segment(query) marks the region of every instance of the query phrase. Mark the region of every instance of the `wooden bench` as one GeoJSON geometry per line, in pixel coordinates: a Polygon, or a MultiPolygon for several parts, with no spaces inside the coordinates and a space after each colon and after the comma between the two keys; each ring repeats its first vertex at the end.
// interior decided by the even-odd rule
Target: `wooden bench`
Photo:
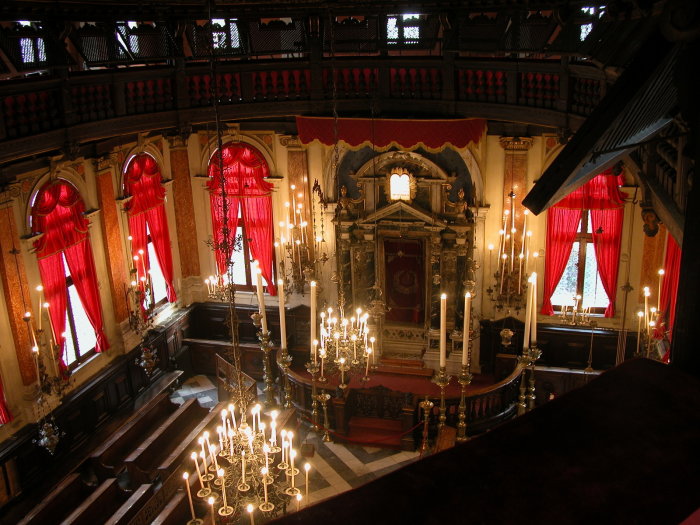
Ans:
{"type": "Polygon", "coordinates": [[[107,440],[91,454],[90,460],[97,476],[101,480],[111,477],[116,477],[124,468],[124,460],[138,445],[145,437],[150,435],[171,415],[178,409],[178,405],[170,401],[168,393],[162,393],[138,411],[107,440]]]}
{"type": "MultiPolygon", "coordinates": [[[[122,490],[119,486],[116,478],[110,478],[102,483],[60,523],[64,525],[93,525],[99,523],[103,523],[111,525],[126,525],[152,495],[152,485],[143,485],[131,494],[122,490]]],[[[58,519],[51,522],[58,523],[58,519]]]]}
{"type": "Polygon", "coordinates": [[[52,525],[69,515],[73,509],[81,503],[94,489],[94,487],[88,486],[82,481],[79,473],[73,473],[68,476],[30,513],[20,522],[20,525],[52,525]]]}
{"type": "Polygon", "coordinates": [[[184,490],[177,493],[166,505],[151,523],[151,525],[181,525],[188,522],[191,518],[189,511],[189,505],[184,490]]]}
{"type": "Polygon", "coordinates": [[[186,401],[159,426],[153,433],[125,458],[124,462],[130,477],[132,487],[139,484],[152,482],[157,475],[157,469],[169,455],[185,441],[192,439],[191,433],[197,428],[202,427],[202,422],[208,414],[208,409],[201,407],[195,398],[186,401]]]}

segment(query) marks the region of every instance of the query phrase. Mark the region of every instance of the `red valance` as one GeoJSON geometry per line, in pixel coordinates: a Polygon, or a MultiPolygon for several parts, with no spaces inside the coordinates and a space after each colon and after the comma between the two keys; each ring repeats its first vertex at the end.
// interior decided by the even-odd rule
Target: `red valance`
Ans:
{"type": "Polygon", "coordinates": [[[124,190],[126,195],[135,196],[132,200],[126,204],[125,208],[129,213],[130,217],[149,210],[163,203],[165,196],[165,190],[161,184],[161,173],[158,164],[154,158],[146,153],[141,153],[132,158],[124,174],[124,190]]]}
{"type": "Polygon", "coordinates": [[[83,240],[87,236],[88,228],[88,221],[84,216],[85,206],[76,188],[62,179],[57,179],[45,185],[38,193],[32,208],[32,233],[44,233],[44,235],[33,243],[39,259],[52,255],[83,240]]]}
{"type": "Polygon", "coordinates": [[[623,184],[624,180],[622,175],[616,176],[612,174],[612,168],[601,173],[555,204],[557,208],[581,210],[582,209],[597,210],[619,208],[624,208],[624,194],[619,190],[619,186],[623,184]]]}
{"type": "MultiPolygon", "coordinates": [[[[446,144],[458,148],[464,148],[471,143],[478,143],[486,130],[486,119],[436,120],[361,119],[337,119],[337,139],[344,142],[353,149],[367,145],[373,145],[381,150],[386,150],[393,146],[408,150],[423,147],[432,151],[441,150],[446,144]]],[[[335,143],[334,119],[326,117],[296,117],[298,135],[302,143],[308,144],[316,140],[329,147],[335,143]]]]}

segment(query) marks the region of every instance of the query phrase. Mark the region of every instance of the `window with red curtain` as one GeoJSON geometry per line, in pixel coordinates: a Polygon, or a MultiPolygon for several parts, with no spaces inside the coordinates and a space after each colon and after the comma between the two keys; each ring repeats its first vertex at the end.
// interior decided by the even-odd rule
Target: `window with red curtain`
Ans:
{"type": "Polygon", "coordinates": [[[671,341],[672,333],[675,319],[676,303],[680,270],[681,250],[674,238],[668,233],[666,248],[666,255],[663,269],[665,273],[663,277],[660,303],[661,317],[665,326],[664,330],[671,341]]]}
{"type": "Polygon", "coordinates": [[[608,170],[600,174],[553,206],[548,212],[543,305],[541,313],[552,316],[554,312],[553,303],[561,306],[573,304],[573,296],[581,295],[582,304],[594,311],[597,306],[608,317],[614,317],[614,305],[616,298],[622,227],[624,212],[624,196],[619,189],[622,179],[608,170]],[[592,244],[592,251],[587,244],[592,244]]]}
{"type": "Polygon", "coordinates": [[[139,256],[139,263],[135,265],[139,282],[149,273],[153,284],[151,295],[147,300],[151,303],[157,303],[162,296],[163,284],[165,295],[170,303],[178,300],[173,284],[173,266],[168,223],[164,205],[165,195],[160,168],[156,160],[148,153],[141,153],[131,158],[124,171],[124,194],[132,197],[125,207],[128,217],[131,240],[131,257],[139,256]],[[154,257],[156,264],[151,264],[154,257]]]}
{"type": "Polygon", "coordinates": [[[244,143],[232,142],[223,146],[220,159],[218,149],[211,157],[208,170],[212,225],[213,229],[217,270],[220,275],[226,275],[231,261],[235,282],[245,288],[252,289],[250,266],[250,259],[257,260],[268,291],[272,295],[276,295],[273,274],[274,265],[272,201],[271,197],[272,185],[263,179],[269,175],[269,167],[263,156],[256,148],[244,143]],[[220,247],[227,236],[228,246],[234,248],[227,253],[220,247]],[[224,218],[224,201],[228,209],[224,218]],[[221,170],[220,163],[223,167],[223,180],[221,170]]]}
{"type": "Polygon", "coordinates": [[[49,305],[49,318],[53,334],[59,346],[57,358],[59,369],[66,375],[70,364],[74,364],[89,353],[85,351],[85,341],[94,342],[94,352],[101,352],[108,349],[109,345],[105,335],[102,310],[100,301],[97,276],[88,231],[88,220],[84,217],[85,205],[77,189],[65,179],[55,179],[44,185],[37,194],[31,210],[31,228],[33,233],[44,233],[34,244],[37,255],[39,270],[46,300],[49,305]],[[70,354],[67,361],[64,355],[68,346],[70,354]],[[70,340],[65,339],[70,335],[70,340]]]}

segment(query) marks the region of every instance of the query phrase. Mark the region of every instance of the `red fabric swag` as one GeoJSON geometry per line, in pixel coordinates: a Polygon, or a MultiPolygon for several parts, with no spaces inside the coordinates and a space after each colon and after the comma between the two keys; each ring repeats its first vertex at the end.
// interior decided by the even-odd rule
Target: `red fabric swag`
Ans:
{"type": "Polygon", "coordinates": [[[581,210],[560,208],[555,206],[549,209],[547,213],[547,229],[545,267],[545,274],[543,288],[543,301],[541,313],[545,315],[553,315],[554,313],[551,301],[552,296],[562,276],[567,264],[577,232],[581,216],[581,210]]]}
{"type": "MultiPolygon", "coordinates": [[[[271,196],[273,185],[263,179],[269,175],[269,168],[262,154],[256,148],[244,143],[228,143],[222,149],[221,160],[223,165],[225,194],[222,190],[218,151],[210,158],[208,187],[210,192],[212,222],[215,244],[220,245],[224,239],[224,218],[223,209],[224,195],[228,204],[227,216],[228,220],[229,246],[232,246],[239,214],[239,205],[252,257],[259,262],[261,272],[267,283],[268,294],[276,295],[276,288],[273,279],[273,222],[271,196]]],[[[216,250],[217,269],[222,275],[227,273],[227,266],[231,254],[216,250]]]]}
{"type": "Polygon", "coordinates": [[[672,332],[675,320],[676,302],[680,272],[681,250],[673,237],[669,234],[667,238],[666,255],[664,266],[664,274],[662,283],[661,298],[661,307],[662,315],[666,325],[665,331],[668,333],[669,340],[672,340],[672,332]]]}
{"type": "MultiPolygon", "coordinates": [[[[366,143],[383,149],[392,145],[405,149],[414,149],[422,145],[433,150],[442,149],[447,142],[456,148],[464,148],[470,143],[478,143],[486,129],[486,121],[482,119],[436,120],[344,119],[337,119],[337,138],[352,147],[357,147],[366,143]]],[[[326,117],[296,117],[298,135],[302,143],[307,144],[317,140],[326,145],[334,145],[336,140],[335,119],[326,117]]]]}
{"type": "Polygon", "coordinates": [[[11,422],[14,418],[6,403],[2,382],[0,379],[0,424],[5,424],[11,422]]]}

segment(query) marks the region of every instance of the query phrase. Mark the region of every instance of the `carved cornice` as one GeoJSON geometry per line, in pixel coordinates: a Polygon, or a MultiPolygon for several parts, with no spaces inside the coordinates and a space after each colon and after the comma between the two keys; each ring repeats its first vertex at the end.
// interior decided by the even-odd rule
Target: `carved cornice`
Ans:
{"type": "Polygon", "coordinates": [[[302,149],[303,146],[297,135],[284,135],[279,138],[281,145],[287,148],[302,149]]]}

